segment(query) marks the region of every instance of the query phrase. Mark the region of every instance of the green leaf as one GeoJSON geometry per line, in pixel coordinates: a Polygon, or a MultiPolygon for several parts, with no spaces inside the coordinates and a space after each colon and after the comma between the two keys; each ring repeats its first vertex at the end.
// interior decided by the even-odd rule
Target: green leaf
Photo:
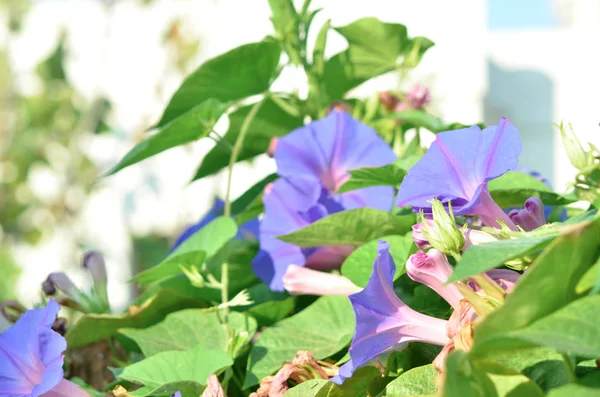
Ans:
{"type": "Polygon", "coordinates": [[[547,246],[558,237],[558,233],[539,236],[530,236],[514,239],[501,240],[472,246],[467,249],[462,256],[449,280],[450,282],[457,281],[472,276],[476,275],[500,266],[509,260],[522,257],[529,254],[540,250],[547,246]]]}
{"type": "Polygon", "coordinates": [[[407,234],[403,236],[394,235],[381,237],[380,239],[373,240],[359,247],[350,254],[342,264],[341,273],[359,287],[365,287],[372,272],[373,264],[377,255],[378,240],[385,240],[390,246],[390,252],[396,264],[396,272],[394,278],[395,280],[405,272],[405,263],[409,256],[416,252],[416,247],[413,242],[412,234],[407,234]]]}
{"type": "Polygon", "coordinates": [[[326,296],[320,298],[314,303],[299,313],[280,322],[264,331],[250,353],[244,387],[245,388],[258,384],[262,378],[271,374],[281,367],[282,363],[293,359],[298,350],[309,350],[317,360],[324,359],[338,352],[350,342],[354,331],[354,314],[348,298],[340,296],[326,296]]]}
{"type": "Polygon", "coordinates": [[[400,397],[433,394],[437,392],[436,380],[438,376],[438,371],[430,364],[411,369],[398,377],[387,385],[384,391],[377,395],[377,397],[400,397]]]}
{"type": "Polygon", "coordinates": [[[588,387],[583,385],[575,384],[570,384],[559,388],[551,390],[547,396],[550,397],[597,397],[600,393],[600,388],[588,387]]]}
{"type": "MultiPolygon", "coordinates": [[[[243,148],[238,157],[238,161],[244,161],[266,152],[272,137],[282,136],[303,125],[302,116],[290,114],[276,102],[269,98],[264,100],[262,105],[249,126],[243,148]]],[[[224,142],[216,145],[204,158],[193,179],[198,179],[211,175],[228,166],[231,149],[237,139],[242,125],[252,106],[248,105],[240,108],[229,115],[229,128],[223,138],[224,142]]],[[[277,102],[286,102],[282,97],[277,102]]]]}
{"type": "Polygon", "coordinates": [[[597,294],[600,290],[600,258],[594,265],[587,270],[579,281],[577,285],[575,290],[577,294],[582,294],[589,290],[590,295],[597,294]]]}
{"type": "Polygon", "coordinates": [[[327,20],[322,26],[319,32],[315,41],[315,45],[313,50],[312,63],[313,63],[312,70],[316,75],[320,77],[323,75],[325,66],[325,50],[327,39],[327,35],[331,26],[331,20],[327,20]]]}
{"type": "Polygon", "coordinates": [[[563,307],[576,299],[575,287],[582,276],[596,261],[600,239],[600,228],[596,222],[587,222],[576,225],[565,227],[561,236],[554,240],[536,260],[527,273],[523,275],[501,307],[487,316],[478,326],[475,335],[475,343],[470,353],[474,356],[483,355],[490,351],[498,349],[497,344],[486,344],[486,340],[506,333],[524,328],[563,307]]]}
{"type": "Polygon", "coordinates": [[[395,164],[390,164],[380,167],[368,167],[351,170],[349,171],[350,177],[339,189],[338,193],[344,193],[353,190],[375,186],[399,186],[406,174],[404,170],[395,164]]]}
{"type": "MultiPolygon", "coordinates": [[[[198,346],[208,349],[217,349],[227,352],[227,336],[222,323],[216,311],[190,309],[176,312],[167,316],[165,320],[158,324],[144,329],[122,329],[118,331],[136,342],[145,356],[149,357],[162,352],[169,351],[190,350],[198,346]]],[[[248,343],[256,332],[257,325],[254,319],[241,313],[231,312],[229,318],[229,325],[237,334],[242,346],[248,343]]]]}
{"type": "Polygon", "coordinates": [[[333,384],[329,390],[325,391],[325,387],[318,393],[317,397],[333,397],[356,396],[375,396],[382,391],[388,381],[380,372],[378,369],[372,366],[363,366],[356,370],[349,379],[345,380],[342,385],[333,384]]]}
{"type": "Polygon", "coordinates": [[[294,64],[299,65],[302,61],[300,54],[300,46],[299,27],[300,17],[297,13],[292,0],[269,0],[269,4],[272,12],[271,20],[277,34],[277,38],[294,64]]]}
{"type": "Polygon", "coordinates": [[[266,185],[273,182],[279,177],[274,173],[267,176],[263,179],[255,184],[239,197],[231,203],[231,211],[238,224],[241,224],[254,218],[263,212],[262,197],[266,185]]]}
{"type": "Polygon", "coordinates": [[[346,26],[334,28],[347,39],[349,45],[348,49],[333,56],[325,64],[323,81],[325,85],[325,91],[331,101],[342,99],[347,91],[374,77],[399,68],[398,58],[404,54],[406,58],[406,67],[413,67],[427,49],[434,44],[425,38],[408,39],[406,26],[399,24],[384,23],[375,18],[362,18],[346,26]]]}
{"type": "Polygon", "coordinates": [[[212,221],[200,230],[196,232],[174,250],[167,258],[157,265],[135,276],[132,280],[144,285],[164,280],[182,273],[180,266],[188,267],[194,265],[199,268],[207,258],[211,258],[216,253],[230,240],[237,234],[237,225],[232,218],[224,217],[219,217],[212,221]]]}
{"type": "Polygon", "coordinates": [[[274,75],[279,62],[280,48],[278,44],[273,42],[259,42],[243,45],[207,61],[186,78],[169,102],[157,126],[162,127],[211,97],[223,103],[241,99],[267,91],[274,75]]]}
{"type": "Polygon", "coordinates": [[[415,219],[414,215],[396,216],[386,211],[369,208],[360,208],[332,214],[315,222],[299,230],[286,235],[276,237],[282,240],[303,247],[308,247],[334,245],[359,245],[387,235],[403,235],[410,231],[415,219]]]}
{"type": "Polygon", "coordinates": [[[207,136],[211,131],[214,125],[224,112],[223,105],[215,99],[210,98],[189,110],[167,123],[155,134],[138,144],[125,155],[106,175],[112,175],[120,170],[171,148],[188,143],[207,136]]]}
{"type": "Polygon", "coordinates": [[[118,329],[125,328],[144,328],[155,324],[163,320],[166,315],[177,310],[200,307],[204,305],[200,301],[180,296],[175,291],[168,289],[160,289],[157,294],[146,301],[139,307],[131,307],[127,313],[122,315],[90,314],[84,315],[74,326],[70,328],[65,337],[70,348],[77,348],[116,335],[118,329]]]}
{"type": "Polygon", "coordinates": [[[509,345],[506,340],[515,339],[522,340],[536,345],[552,347],[558,351],[564,353],[576,354],[580,356],[589,358],[600,357],[600,318],[597,314],[600,310],[600,296],[596,295],[577,300],[521,329],[487,338],[479,344],[478,349],[494,349],[499,350],[502,345],[509,345]]]}
{"type": "Polygon", "coordinates": [[[474,361],[470,360],[466,353],[462,351],[455,350],[448,357],[446,361],[445,381],[443,392],[443,397],[455,397],[462,396],[485,397],[493,396],[498,397],[526,396],[537,397],[544,397],[544,392],[528,378],[515,371],[495,363],[474,361]]]}
{"type": "Polygon", "coordinates": [[[488,186],[493,199],[501,208],[522,207],[527,199],[531,197],[539,197],[545,205],[565,205],[577,201],[574,195],[570,194],[566,195],[560,195],[554,192],[545,184],[530,174],[516,171],[510,171],[502,176],[489,182],[488,186]]]}
{"type": "Polygon", "coordinates": [[[394,118],[413,125],[416,127],[424,128],[434,133],[437,133],[446,130],[446,124],[439,118],[434,116],[427,112],[423,110],[419,109],[420,110],[408,110],[400,112],[390,114],[385,116],[385,118],[394,118]]]}
{"type": "Polygon", "coordinates": [[[118,378],[144,386],[132,392],[128,392],[130,396],[138,397],[154,395],[169,396],[178,391],[182,392],[182,397],[197,397],[203,390],[208,377],[214,373],[233,364],[233,360],[224,352],[220,350],[209,350],[197,345],[195,349],[184,351],[169,351],[160,353],[124,368],[118,378]]]}
{"type": "Polygon", "coordinates": [[[312,379],[305,382],[303,382],[292,388],[287,391],[284,395],[284,397],[319,397],[321,391],[328,391],[334,385],[327,380],[321,379],[312,379]]]}

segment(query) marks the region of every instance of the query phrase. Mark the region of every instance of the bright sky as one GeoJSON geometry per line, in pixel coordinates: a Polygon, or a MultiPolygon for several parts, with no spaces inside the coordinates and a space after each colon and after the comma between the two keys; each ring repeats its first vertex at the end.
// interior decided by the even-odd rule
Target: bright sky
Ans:
{"type": "Polygon", "coordinates": [[[550,0],[488,0],[488,26],[490,30],[521,29],[547,27],[549,28],[555,26],[555,23],[551,8],[550,0]]]}

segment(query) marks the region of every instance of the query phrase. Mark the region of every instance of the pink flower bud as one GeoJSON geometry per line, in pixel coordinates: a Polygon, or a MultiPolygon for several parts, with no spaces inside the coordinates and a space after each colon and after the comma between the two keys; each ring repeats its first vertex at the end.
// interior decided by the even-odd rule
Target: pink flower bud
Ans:
{"type": "Polygon", "coordinates": [[[463,247],[463,251],[469,247],[473,245],[478,245],[494,241],[498,241],[498,238],[490,234],[483,231],[472,229],[467,229],[464,233],[465,239],[465,243],[463,247]]]}
{"type": "Polygon", "coordinates": [[[406,97],[408,101],[413,109],[420,109],[430,102],[431,98],[429,90],[418,83],[411,88],[406,97]]]}
{"type": "MultiPolygon", "coordinates": [[[[427,249],[431,247],[431,246],[428,240],[424,235],[422,231],[424,227],[423,223],[418,223],[412,226],[412,233],[413,239],[416,245],[420,249],[427,249]]],[[[429,227],[435,227],[434,221],[430,219],[425,219],[425,221],[429,227]]]]}
{"type": "Polygon", "coordinates": [[[393,94],[389,91],[379,92],[379,102],[389,111],[395,110],[395,108],[399,102],[399,97],[393,94]]]}
{"type": "Polygon", "coordinates": [[[299,295],[297,294],[320,295],[341,295],[348,296],[361,291],[362,289],[343,276],[319,271],[295,265],[289,265],[283,278],[284,287],[290,294],[299,295]]]}
{"type": "Polygon", "coordinates": [[[514,209],[509,212],[508,217],[517,225],[523,228],[524,230],[529,231],[533,230],[546,224],[543,202],[537,197],[531,197],[525,201],[523,210],[514,209]]]}
{"type": "Polygon", "coordinates": [[[346,258],[354,251],[355,247],[348,245],[346,246],[326,246],[318,248],[314,253],[307,258],[305,265],[306,267],[317,270],[326,270],[339,269],[346,258]]]}
{"type": "Polygon", "coordinates": [[[411,279],[426,285],[435,291],[447,301],[452,307],[456,308],[464,297],[454,284],[444,285],[448,280],[453,271],[445,255],[438,250],[432,249],[427,253],[420,251],[410,257],[406,263],[406,272],[411,279]]]}
{"type": "Polygon", "coordinates": [[[79,290],[66,274],[62,272],[56,272],[50,274],[47,279],[55,288],[63,292],[63,293],[77,301],[81,294],[79,290]]]}
{"type": "Polygon", "coordinates": [[[278,138],[276,137],[272,137],[269,144],[267,151],[267,155],[272,158],[274,157],[277,146],[278,138]]]}

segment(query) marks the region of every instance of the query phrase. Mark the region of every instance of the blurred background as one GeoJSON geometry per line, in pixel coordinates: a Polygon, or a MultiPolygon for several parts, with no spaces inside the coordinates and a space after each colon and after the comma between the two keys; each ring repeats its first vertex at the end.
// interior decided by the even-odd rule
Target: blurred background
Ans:
{"type": "MultiPolygon", "coordinates": [[[[205,214],[215,196],[225,193],[225,175],[221,174],[189,184],[202,157],[215,144],[208,139],[168,151],[103,180],[100,176],[142,139],[186,74],[205,60],[246,42],[258,41],[272,32],[267,0],[0,0],[0,300],[17,298],[26,305],[39,300],[41,283],[51,271],[67,270],[79,286],[90,286],[81,265],[82,252],[93,248],[104,253],[109,273],[109,292],[114,310],[121,310],[129,303],[133,290],[127,282],[134,273],[163,259],[178,233],[205,214]]],[[[597,50],[600,33],[600,0],[489,0],[421,1],[373,0],[367,1],[313,0],[313,8],[322,8],[314,27],[331,18],[333,26],[344,25],[367,15],[407,25],[410,35],[424,35],[437,43],[409,76],[386,75],[356,89],[354,96],[366,96],[389,89],[407,89],[417,82],[430,89],[433,101],[428,109],[448,122],[496,124],[503,115],[519,128],[524,144],[521,165],[541,172],[562,192],[576,174],[561,146],[558,132],[552,122],[571,121],[581,139],[600,145],[600,55],[597,50]]],[[[233,198],[274,170],[274,162],[264,155],[251,163],[235,166],[233,198]]],[[[276,82],[276,89],[304,91],[305,75],[289,69],[276,82]]],[[[328,56],[344,49],[345,40],[331,30],[328,42],[328,56]]]]}

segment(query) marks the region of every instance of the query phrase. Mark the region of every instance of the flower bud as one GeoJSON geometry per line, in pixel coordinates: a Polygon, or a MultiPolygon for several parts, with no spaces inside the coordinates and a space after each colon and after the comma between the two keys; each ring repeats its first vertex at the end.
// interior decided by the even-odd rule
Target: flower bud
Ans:
{"type": "Polygon", "coordinates": [[[289,265],[283,278],[284,288],[291,294],[296,295],[300,294],[317,295],[341,295],[348,296],[361,291],[362,289],[354,284],[347,278],[340,275],[333,274],[310,269],[305,267],[294,265],[289,265]]]}
{"type": "Polygon", "coordinates": [[[83,262],[83,266],[88,269],[93,279],[94,283],[97,287],[102,285],[106,288],[107,279],[107,275],[105,262],[102,256],[99,252],[95,251],[89,251],[84,254],[83,262]]]}
{"type": "Polygon", "coordinates": [[[275,153],[277,147],[278,139],[277,137],[272,137],[270,141],[269,145],[267,149],[267,155],[272,158],[274,157],[275,153]]]}
{"type": "Polygon", "coordinates": [[[428,286],[445,299],[452,307],[456,308],[464,297],[454,284],[444,285],[448,280],[452,273],[452,269],[445,255],[438,250],[432,249],[427,254],[422,251],[419,251],[410,257],[406,263],[406,271],[408,276],[413,280],[428,286]]]}
{"type": "Polygon", "coordinates": [[[56,294],[56,288],[55,288],[53,283],[48,279],[46,279],[42,284],[42,289],[45,295],[50,296],[56,294]]]}
{"type": "Polygon", "coordinates": [[[493,280],[503,289],[508,293],[509,293],[513,290],[516,283],[521,276],[521,274],[515,271],[507,269],[494,269],[487,272],[486,274],[493,280]]]}
{"type": "MultiPolygon", "coordinates": [[[[416,246],[420,249],[427,249],[431,247],[430,243],[424,235],[423,230],[424,226],[423,223],[418,223],[412,226],[412,236],[416,246]]],[[[435,227],[433,220],[424,218],[424,222],[426,223],[431,227],[435,227]]]]}
{"type": "Polygon", "coordinates": [[[470,246],[484,244],[490,242],[498,241],[499,239],[495,236],[491,234],[484,231],[468,228],[464,231],[465,243],[463,247],[463,251],[470,247],[470,246]]]}
{"type": "Polygon", "coordinates": [[[536,197],[531,197],[525,201],[524,209],[514,209],[509,212],[508,216],[515,224],[521,227],[526,231],[531,231],[546,224],[546,220],[544,210],[544,206],[541,200],[536,197]]]}
{"type": "Polygon", "coordinates": [[[79,290],[66,274],[62,272],[54,272],[49,275],[46,281],[46,286],[49,283],[54,287],[55,291],[59,290],[69,297],[77,301],[82,294],[79,290]]]}
{"type": "Polygon", "coordinates": [[[562,123],[557,127],[559,128],[563,144],[570,161],[574,167],[581,171],[585,170],[592,166],[594,162],[594,157],[592,151],[585,151],[578,138],[574,132],[571,124],[568,125],[568,130],[562,123]]]}
{"type": "Polygon", "coordinates": [[[431,98],[429,90],[418,83],[411,88],[406,97],[407,100],[413,109],[420,109],[422,108],[431,101],[431,98]]]}
{"type": "Polygon", "coordinates": [[[399,103],[399,97],[393,94],[389,91],[379,92],[379,102],[389,111],[393,111],[398,103],[399,103]]]}
{"type": "Polygon", "coordinates": [[[458,256],[465,243],[465,238],[462,232],[457,228],[450,204],[447,212],[443,204],[439,200],[435,199],[431,201],[434,227],[428,225],[423,214],[421,214],[421,222],[423,225],[422,232],[433,248],[437,249],[443,253],[454,257],[458,256]]]}

